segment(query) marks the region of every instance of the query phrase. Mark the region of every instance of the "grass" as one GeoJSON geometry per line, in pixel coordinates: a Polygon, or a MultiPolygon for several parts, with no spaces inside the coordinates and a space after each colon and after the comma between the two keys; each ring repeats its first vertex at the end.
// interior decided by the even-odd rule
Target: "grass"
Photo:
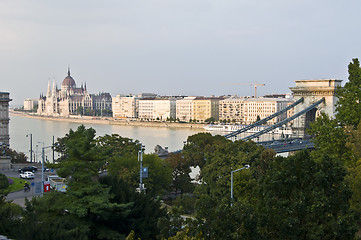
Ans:
{"type": "Polygon", "coordinates": [[[21,190],[25,189],[24,188],[25,181],[26,182],[28,182],[29,186],[31,184],[27,181],[26,180],[18,178],[10,177],[9,178],[13,180],[14,183],[10,185],[9,186],[8,190],[10,191],[8,192],[13,192],[21,190]]]}

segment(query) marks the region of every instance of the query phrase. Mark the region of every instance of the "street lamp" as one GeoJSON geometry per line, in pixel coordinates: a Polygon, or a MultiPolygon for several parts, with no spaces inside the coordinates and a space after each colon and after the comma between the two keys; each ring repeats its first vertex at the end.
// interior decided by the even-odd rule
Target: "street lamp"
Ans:
{"type": "Polygon", "coordinates": [[[231,171],[231,206],[233,206],[233,173],[241,170],[250,168],[250,165],[245,165],[244,167],[237,169],[233,171],[231,171]]]}
{"type": "Polygon", "coordinates": [[[34,161],[35,162],[39,161],[38,160],[38,144],[36,144],[35,158],[34,161]]]}
{"type": "Polygon", "coordinates": [[[143,159],[143,155],[144,145],[141,144],[143,143],[140,143],[141,147],[140,151],[138,151],[138,160],[140,163],[140,177],[139,188],[140,194],[143,190],[143,186],[142,182],[143,174],[143,169],[142,165],[143,159]]]}
{"type": "Polygon", "coordinates": [[[32,146],[32,134],[30,133],[31,134],[27,134],[26,137],[30,136],[30,162],[32,162],[32,157],[33,153],[32,146]]]}
{"type": "Polygon", "coordinates": [[[43,196],[44,190],[44,167],[45,153],[45,149],[57,146],[55,144],[48,146],[44,147],[44,143],[43,142],[42,153],[42,185],[41,183],[42,187],[41,185],[42,188],[41,192],[43,196]]]}

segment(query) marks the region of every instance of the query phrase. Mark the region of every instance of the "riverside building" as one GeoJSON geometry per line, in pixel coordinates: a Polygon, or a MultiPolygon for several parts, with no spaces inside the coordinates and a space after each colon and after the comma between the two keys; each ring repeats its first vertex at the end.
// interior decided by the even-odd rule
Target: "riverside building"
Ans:
{"type": "Polygon", "coordinates": [[[188,122],[193,119],[193,100],[197,97],[185,97],[182,99],[177,99],[176,102],[176,117],[179,121],[188,122]]]}
{"type": "Polygon", "coordinates": [[[113,117],[116,118],[138,118],[139,100],[140,99],[132,95],[116,95],[118,96],[112,98],[112,107],[113,117]]]}
{"type": "Polygon", "coordinates": [[[9,94],[8,92],[0,92],[0,143],[8,145],[10,137],[9,136],[9,102],[13,99],[10,99],[9,94]]]}
{"type": "Polygon", "coordinates": [[[49,80],[48,85],[47,92],[46,96],[41,95],[38,104],[38,108],[37,113],[41,115],[54,116],[66,116],[79,114],[86,115],[103,115],[103,112],[107,112],[111,111],[112,107],[111,108],[112,101],[111,97],[109,93],[101,93],[97,95],[93,94],[90,94],[87,90],[86,84],[81,84],[81,87],[77,87],[75,81],[70,74],[70,69],[68,69],[68,74],[62,82],[61,89],[58,89],[54,81],[51,89],[49,80]]]}
{"type": "Polygon", "coordinates": [[[141,120],[154,120],[165,121],[168,119],[175,119],[176,117],[176,99],[174,98],[162,97],[159,97],[155,98],[147,98],[139,99],[139,113],[138,118],[141,120]]]}
{"type": "MultiPolygon", "coordinates": [[[[220,120],[226,120],[230,122],[234,122],[242,124],[249,124],[253,123],[257,121],[257,119],[262,119],[275,113],[285,108],[289,105],[293,103],[293,100],[289,98],[268,98],[264,97],[256,98],[232,97],[220,101],[219,108],[220,116],[220,120]]],[[[269,124],[274,124],[287,118],[287,117],[290,112],[281,114],[281,115],[268,121],[269,124]]]]}
{"type": "Polygon", "coordinates": [[[219,120],[219,101],[224,98],[214,97],[197,97],[193,100],[192,119],[200,122],[204,122],[206,120],[210,118],[214,118],[216,121],[219,120]]]}

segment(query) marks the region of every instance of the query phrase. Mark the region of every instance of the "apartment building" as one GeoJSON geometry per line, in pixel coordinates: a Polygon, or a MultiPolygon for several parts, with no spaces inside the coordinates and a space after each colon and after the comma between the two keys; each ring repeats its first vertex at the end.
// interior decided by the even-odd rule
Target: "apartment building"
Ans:
{"type": "Polygon", "coordinates": [[[178,121],[188,122],[192,119],[193,115],[193,100],[197,97],[183,97],[185,98],[176,100],[176,118],[180,120],[178,121]]]}
{"type": "Polygon", "coordinates": [[[211,97],[197,97],[193,100],[192,119],[200,122],[204,122],[206,119],[213,118],[216,120],[219,120],[219,101],[223,98],[211,97]]]}
{"type": "Polygon", "coordinates": [[[38,103],[38,100],[37,99],[33,99],[27,98],[29,99],[25,99],[24,102],[24,110],[29,111],[35,110],[34,109],[34,107],[36,107],[38,103]]]}
{"type": "Polygon", "coordinates": [[[137,97],[130,95],[116,95],[118,96],[112,98],[112,105],[113,117],[118,118],[138,118],[138,108],[139,100],[137,97]]]}
{"type": "MultiPolygon", "coordinates": [[[[225,120],[242,124],[250,124],[260,119],[264,118],[281,110],[292,104],[293,100],[289,98],[238,98],[234,97],[220,101],[220,120],[225,120]]],[[[268,124],[273,124],[283,120],[287,118],[290,112],[286,113],[279,115],[279,116],[268,121],[268,124]]]]}
{"type": "Polygon", "coordinates": [[[245,97],[231,97],[220,101],[219,106],[219,120],[223,121],[225,120],[229,122],[235,122],[243,124],[245,123],[244,118],[245,97]]]}
{"type": "Polygon", "coordinates": [[[176,117],[176,99],[172,98],[142,98],[144,99],[139,99],[139,111],[138,118],[141,120],[153,120],[166,121],[166,120],[171,118],[175,119],[176,117]]]}

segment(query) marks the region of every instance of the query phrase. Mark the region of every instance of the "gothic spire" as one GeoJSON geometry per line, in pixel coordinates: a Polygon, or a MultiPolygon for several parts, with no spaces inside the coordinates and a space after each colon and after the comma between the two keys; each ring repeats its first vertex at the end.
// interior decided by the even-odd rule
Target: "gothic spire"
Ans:
{"type": "Polygon", "coordinates": [[[50,84],[50,80],[49,78],[48,84],[47,93],[46,97],[49,98],[51,97],[51,89],[50,84]]]}
{"type": "Polygon", "coordinates": [[[68,76],[70,76],[70,67],[68,67],[68,76]]]}

